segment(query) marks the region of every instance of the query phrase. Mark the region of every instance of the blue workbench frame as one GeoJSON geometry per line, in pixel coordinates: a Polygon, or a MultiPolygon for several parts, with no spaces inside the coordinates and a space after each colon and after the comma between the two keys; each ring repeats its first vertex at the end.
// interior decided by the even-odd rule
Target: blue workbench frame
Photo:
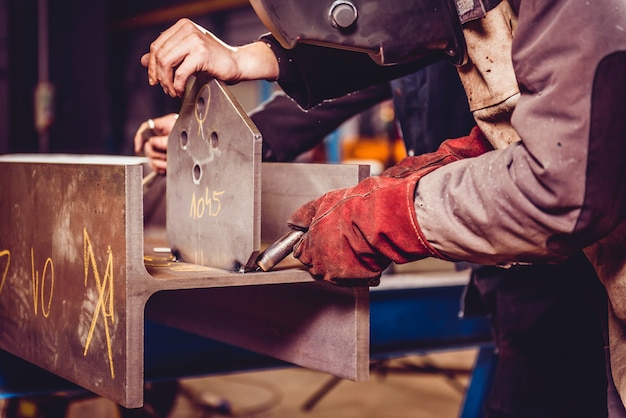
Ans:
{"type": "MultiPolygon", "coordinates": [[[[482,416],[482,406],[490,388],[496,360],[492,343],[490,324],[488,318],[462,318],[458,312],[464,288],[463,284],[437,287],[419,287],[407,289],[373,290],[370,294],[370,344],[372,360],[380,360],[427,353],[435,351],[479,347],[479,351],[459,418],[478,418],[482,416]]],[[[226,344],[148,321],[145,328],[145,381],[164,380],[293,366],[287,363],[226,344]]],[[[61,392],[70,393],[84,391],[73,384],[0,349],[0,398],[8,398],[51,394],[61,392]]]]}

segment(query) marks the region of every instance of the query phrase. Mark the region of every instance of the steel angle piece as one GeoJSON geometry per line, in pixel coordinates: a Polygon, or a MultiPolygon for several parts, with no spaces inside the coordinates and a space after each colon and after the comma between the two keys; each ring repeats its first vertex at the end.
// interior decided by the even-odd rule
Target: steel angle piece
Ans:
{"type": "Polygon", "coordinates": [[[224,83],[200,73],[189,79],[179,116],[168,138],[168,159],[166,203],[167,218],[166,225],[169,244],[178,258],[186,262],[233,271],[239,270],[260,247],[261,171],[261,134],[224,83]]]}

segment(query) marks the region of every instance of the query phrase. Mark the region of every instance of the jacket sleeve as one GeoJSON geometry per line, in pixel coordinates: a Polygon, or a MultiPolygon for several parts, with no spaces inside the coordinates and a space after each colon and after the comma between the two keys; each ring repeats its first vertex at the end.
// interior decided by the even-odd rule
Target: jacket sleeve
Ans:
{"type": "Polygon", "coordinates": [[[540,2],[519,0],[519,20],[513,43],[513,63],[521,95],[511,121],[521,140],[505,149],[490,152],[479,157],[450,164],[424,177],[417,186],[415,203],[417,218],[425,236],[434,248],[449,257],[484,264],[508,264],[562,259],[609,233],[626,215],[626,80],[626,32],[623,27],[626,11],[619,0],[608,0],[600,4],[566,1],[540,2]]]}
{"type": "Polygon", "coordinates": [[[260,40],[269,45],[276,56],[279,64],[279,76],[277,80],[282,89],[304,109],[309,109],[325,100],[340,97],[359,90],[412,73],[444,58],[444,53],[434,55],[424,59],[407,63],[387,66],[381,66],[377,64],[365,53],[351,51],[305,44],[299,44],[293,49],[285,49],[270,35],[263,35],[260,40]]]}
{"type": "Polygon", "coordinates": [[[277,92],[269,99],[251,112],[250,117],[261,132],[263,139],[263,161],[293,161],[298,155],[315,147],[329,134],[343,123],[353,116],[383,101],[391,98],[391,89],[389,83],[384,82],[332,100],[327,100],[308,110],[304,110],[294,101],[282,92],[277,92]]]}

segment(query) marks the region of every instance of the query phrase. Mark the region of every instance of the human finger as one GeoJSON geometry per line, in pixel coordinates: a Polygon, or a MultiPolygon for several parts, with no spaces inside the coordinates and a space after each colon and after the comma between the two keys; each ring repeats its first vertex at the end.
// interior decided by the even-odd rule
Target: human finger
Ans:
{"type": "Polygon", "coordinates": [[[149,119],[142,123],[137,130],[134,137],[134,149],[136,154],[140,155],[142,152],[144,147],[144,143],[154,134],[155,123],[153,119],[149,119]]]}
{"type": "Polygon", "coordinates": [[[180,19],[180,20],[160,34],[150,45],[149,53],[143,55],[141,59],[142,65],[146,66],[148,71],[148,80],[150,85],[155,85],[160,82],[157,77],[157,54],[166,43],[174,37],[181,27],[185,26],[188,19],[180,19]]]}
{"type": "Polygon", "coordinates": [[[187,78],[200,69],[203,60],[206,54],[204,52],[207,48],[204,44],[207,39],[205,29],[188,20],[177,26],[176,30],[172,30],[164,41],[154,53],[154,70],[151,74],[161,85],[165,93],[173,97],[182,96],[186,84],[187,78]],[[182,84],[183,88],[175,88],[174,81],[175,73],[178,77],[177,86],[182,84]],[[179,67],[184,63],[182,71],[179,67]]]}
{"type": "Polygon", "coordinates": [[[145,153],[149,160],[149,164],[152,168],[152,169],[160,174],[164,173],[166,171],[167,163],[167,156],[166,147],[162,149],[162,144],[158,141],[162,138],[164,138],[166,144],[166,137],[153,137],[150,141],[146,143],[144,147],[145,153]]]}
{"type": "Polygon", "coordinates": [[[159,156],[158,159],[165,159],[166,151],[167,153],[167,148],[168,136],[155,136],[150,138],[150,140],[146,143],[146,147],[149,146],[152,152],[156,154],[163,155],[163,157],[159,156]]]}
{"type": "Polygon", "coordinates": [[[198,71],[206,71],[211,75],[220,79],[227,79],[226,72],[221,65],[209,64],[213,62],[221,63],[224,59],[224,49],[221,43],[216,43],[214,37],[208,36],[193,25],[188,25],[181,29],[176,35],[177,42],[169,42],[162,47],[157,58],[157,76],[160,81],[165,93],[173,97],[182,96],[185,90],[188,78],[198,71]]]}
{"type": "Polygon", "coordinates": [[[155,146],[165,150],[167,145],[167,138],[178,118],[178,113],[171,113],[160,117],[149,119],[141,124],[135,134],[134,139],[134,148],[136,154],[140,155],[145,153],[145,145],[148,141],[155,140],[155,146]]]}

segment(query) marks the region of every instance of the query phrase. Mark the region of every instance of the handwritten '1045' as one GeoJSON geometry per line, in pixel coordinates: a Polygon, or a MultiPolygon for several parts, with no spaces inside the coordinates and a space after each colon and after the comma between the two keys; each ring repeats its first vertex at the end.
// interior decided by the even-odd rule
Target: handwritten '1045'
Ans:
{"type": "Polygon", "coordinates": [[[200,195],[197,199],[195,192],[192,194],[189,217],[193,219],[200,219],[206,216],[213,217],[217,217],[221,210],[222,205],[221,204],[220,196],[224,194],[224,191],[214,191],[210,196],[208,187],[206,187],[204,196],[200,195]]]}

